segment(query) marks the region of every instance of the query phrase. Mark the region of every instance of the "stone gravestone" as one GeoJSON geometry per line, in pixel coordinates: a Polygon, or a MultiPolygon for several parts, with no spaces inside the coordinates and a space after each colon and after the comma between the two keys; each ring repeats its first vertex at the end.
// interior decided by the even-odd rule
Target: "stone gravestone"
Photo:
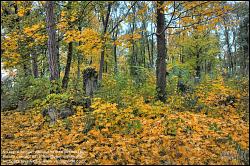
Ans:
{"type": "Polygon", "coordinates": [[[19,100],[18,103],[18,110],[21,111],[25,111],[28,107],[28,102],[24,100],[19,100]]]}
{"type": "Polygon", "coordinates": [[[74,113],[73,109],[65,107],[64,108],[56,109],[53,107],[51,107],[47,109],[44,108],[41,113],[42,113],[42,114],[44,118],[47,114],[49,116],[50,120],[50,125],[54,125],[57,119],[64,119],[74,114],[74,113]]]}
{"type": "Polygon", "coordinates": [[[89,108],[86,116],[85,129],[84,127],[83,133],[85,133],[85,134],[92,129],[95,124],[95,119],[92,113],[92,109],[90,107],[91,103],[91,99],[89,98],[92,98],[94,93],[97,89],[97,83],[98,75],[94,68],[89,67],[83,71],[83,84],[86,96],[88,97],[86,98],[85,99],[85,103],[84,103],[86,108],[89,108]]]}
{"type": "Polygon", "coordinates": [[[51,122],[50,120],[50,125],[54,125],[57,117],[56,114],[56,110],[53,108],[49,108],[48,110],[48,114],[50,118],[51,122]]]}
{"type": "Polygon", "coordinates": [[[97,87],[97,77],[98,79],[97,70],[96,72],[94,68],[88,67],[90,68],[85,69],[83,72],[83,84],[86,95],[87,96],[92,98],[95,91],[96,91],[97,87]]]}
{"type": "Polygon", "coordinates": [[[200,82],[200,77],[195,77],[194,82],[195,84],[199,84],[200,82]]]}

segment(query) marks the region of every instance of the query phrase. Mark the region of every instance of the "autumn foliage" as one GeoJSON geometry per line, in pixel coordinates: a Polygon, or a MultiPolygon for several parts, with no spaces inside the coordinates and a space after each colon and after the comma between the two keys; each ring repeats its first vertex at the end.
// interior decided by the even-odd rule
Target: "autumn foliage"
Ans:
{"type": "MultiPolygon", "coordinates": [[[[75,107],[75,115],[63,120],[58,120],[54,126],[50,126],[47,120],[43,118],[40,112],[40,106],[25,112],[17,112],[13,113],[8,111],[1,113],[2,139],[2,150],[6,149],[14,151],[23,151],[27,150],[31,153],[38,150],[55,150],[60,151],[73,150],[78,151],[81,155],[74,161],[79,164],[187,164],[241,164],[245,157],[240,155],[239,151],[245,153],[249,146],[248,122],[242,120],[243,112],[239,110],[242,98],[247,93],[240,93],[236,90],[231,89],[224,84],[223,80],[218,79],[216,80],[206,80],[210,82],[209,87],[204,88],[204,84],[199,85],[194,93],[199,96],[198,103],[203,103],[206,107],[202,108],[199,112],[195,112],[194,108],[183,107],[185,100],[180,99],[182,103],[177,103],[179,99],[175,98],[173,104],[171,101],[166,105],[160,102],[153,102],[146,104],[143,98],[139,96],[134,97],[131,106],[124,108],[114,103],[110,103],[106,102],[100,98],[93,99],[92,107],[95,120],[94,127],[86,134],[83,133],[84,126],[88,113],[80,106],[75,107]],[[236,101],[234,106],[230,105],[225,106],[217,102],[223,100],[230,95],[236,96],[236,101]],[[176,112],[176,105],[181,106],[176,112]]],[[[57,164],[62,161],[54,159],[55,154],[51,153],[47,163],[53,164],[57,164]]],[[[32,162],[41,164],[45,161],[41,159],[36,159],[32,162]]],[[[4,160],[2,164],[9,164],[13,162],[8,160],[4,160]]],[[[61,164],[72,164],[69,160],[61,164]]],[[[20,158],[17,154],[15,159],[20,158]]]]}
{"type": "Polygon", "coordinates": [[[103,165],[108,164],[117,165],[249,165],[249,34],[249,3],[242,1],[238,2],[210,1],[2,1],[1,6],[1,74],[1,165],[103,165]]]}

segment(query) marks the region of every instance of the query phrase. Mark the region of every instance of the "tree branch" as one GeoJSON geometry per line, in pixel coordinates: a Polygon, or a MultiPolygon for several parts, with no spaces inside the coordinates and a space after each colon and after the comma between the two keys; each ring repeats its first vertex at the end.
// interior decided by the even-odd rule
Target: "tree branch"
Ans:
{"type": "Polygon", "coordinates": [[[122,17],[112,29],[109,33],[110,34],[115,30],[118,25],[119,27],[119,25],[123,20],[124,22],[124,20],[127,16],[129,13],[129,12],[137,2],[136,0],[128,10],[123,19],[122,17]]]}

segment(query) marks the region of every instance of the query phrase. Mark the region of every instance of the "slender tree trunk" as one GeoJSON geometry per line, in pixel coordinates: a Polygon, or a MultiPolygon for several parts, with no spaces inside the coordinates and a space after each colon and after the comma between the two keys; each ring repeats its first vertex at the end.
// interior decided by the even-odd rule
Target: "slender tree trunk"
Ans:
{"type": "Polygon", "coordinates": [[[105,61],[106,65],[105,69],[105,73],[109,72],[108,71],[108,63],[109,62],[105,61]]]}
{"type": "Polygon", "coordinates": [[[183,65],[184,61],[184,57],[185,56],[181,55],[181,62],[183,65]]]}
{"type": "Polygon", "coordinates": [[[200,57],[198,52],[196,55],[196,77],[199,77],[200,79],[201,75],[201,68],[199,59],[200,57]]]}
{"type": "MultiPolygon", "coordinates": [[[[117,47],[115,44],[113,48],[114,52],[113,51],[114,55],[114,73],[117,74],[118,73],[118,69],[117,58],[117,47]]],[[[116,41],[117,37],[118,31],[117,33],[118,29],[117,28],[115,35],[115,39],[116,41]]]]}
{"type": "Polygon", "coordinates": [[[104,21],[104,16],[102,20],[103,20],[103,25],[104,29],[103,32],[102,37],[104,40],[101,51],[101,56],[100,61],[99,72],[98,79],[100,83],[102,79],[102,78],[104,63],[105,48],[106,46],[105,47],[105,42],[104,35],[106,34],[108,25],[109,18],[110,14],[111,8],[112,3],[110,1],[108,4],[108,11],[107,11],[105,20],[104,21]]]}
{"type": "MultiPolygon", "coordinates": [[[[50,74],[50,81],[57,80],[59,80],[59,76],[58,59],[57,45],[56,36],[55,23],[54,4],[56,2],[52,1],[47,1],[46,4],[46,20],[48,36],[48,54],[49,58],[48,59],[50,74]]],[[[52,90],[51,93],[54,93],[54,90],[52,90]]],[[[58,90],[55,91],[58,92],[58,90]]]]}
{"type": "MultiPolygon", "coordinates": [[[[154,65],[154,60],[153,62],[154,58],[154,38],[152,33],[151,40],[151,63],[150,63],[153,68],[154,65]]],[[[152,23],[151,26],[152,28],[152,23]]]]}
{"type": "MultiPolygon", "coordinates": [[[[147,37],[146,38],[146,42],[148,55],[149,61],[149,67],[153,67],[151,65],[151,55],[150,52],[151,54],[150,49],[149,42],[148,37],[147,37]]],[[[146,32],[146,37],[147,35],[147,34],[146,32]]]]}
{"type": "Polygon", "coordinates": [[[73,54],[73,44],[71,41],[68,45],[68,50],[67,59],[67,63],[65,68],[65,72],[62,82],[62,88],[66,89],[68,85],[69,76],[71,63],[73,54]]]}
{"type": "MultiPolygon", "coordinates": [[[[118,73],[117,58],[117,45],[114,43],[113,48],[114,63],[114,74],[117,74],[118,73]]],[[[117,26],[112,33],[112,37],[114,42],[116,41],[117,40],[118,32],[118,26],[117,26]]],[[[115,22],[112,22],[112,28],[114,23],[115,22]]]]}
{"type": "MultiPolygon", "coordinates": [[[[137,75],[136,74],[136,69],[138,68],[136,68],[139,62],[138,63],[137,52],[134,39],[132,38],[131,42],[132,44],[132,53],[131,57],[130,70],[130,74],[133,76],[137,75]]],[[[134,36],[134,32],[136,27],[135,22],[135,7],[134,5],[132,9],[133,13],[133,19],[132,28],[130,25],[131,31],[132,36],[134,36]]]]}
{"type": "MultiPolygon", "coordinates": [[[[77,57],[77,79],[80,79],[80,54],[78,52],[77,57]]],[[[79,44],[80,46],[80,41],[79,44]]]]}
{"type": "Polygon", "coordinates": [[[231,48],[229,38],[229,31],[227,27],[225,27],[225,38],[227,47],[228,59],[229,69],[231,73],[232,75],[234,71],[233,70],[233,60],[231,48]]]}
{"type": "Polygon", "coordinates": [[[39,73],[38,72],[37,56],[37,55],[38,54],[34,53],[32,55],[31,53],[32,63],[32,69],[34,78],[38,78],[39,73]]]}
{"type": "Polygon", "coordinates": [[[80,56],[78,52],[77,59],[77,79],[80,79],[80,56]]]}
{"type": "Polygon", "coordinates": [[[148,37],[147,29],[146,28],[146,23],[144,19],[143,24],[143,30],[145,30],[145,40],[146,48],[144,49],[147,49],[148,54],[148,58],[149,64],[148,62],[149,67],[153,67],[151,65],[151,53],[150,55],[151,51],[150,53],[150,47],[148,37]]]}
{"type": "MultiPolygon", "coordinates": [[[[77,54],[77,79],[80,79],[80,67],[81,59],[81,55],[79,51],[77,54]]],[[[81,31],[81,27],[79,24],[78,30],[81,31]]],[[[81,45],[81,41],[79,41],[78,45],[80,46],[81,45]]]]}
{"type": "Polygon", "coordinates": [[[207,64],[205,59],[204,64],[204,70],[206,76],[207,73],[207,64]]]}
{"type": "Polygon", "coordinates": [[[157,51],[156,70],[156,85],[157,97],[160,101],[165,102],[166,100],[166,58],[166,40],[164,30],[165,26],[165,22],[164,15],[162,8],[158,6],[162,6],[164,2],[162,1],[157,1],[157,51]]]}
{"type": "MultiPolygon", "coordinates": [[[[46,69],[45,61],[43,58],[42,63],[41,77],[43,77],[45,75],[46,69]]],[[[48,49],[44,49],[44,54],[45,58],[47,55],[47,51],[46,50],[48,49]]]]}
{"type": "Polygon", "coordinates": [[[141,48],[141,52],[143,60],[143,66],[146,67],[146,63],[145,52],[145,47],[146,49],[145,44],[145,36],[143,32],[143,30],[141,36],[142,34],[142,42],[140,48],[141,48]]]}
{"type": "MultiPolygon", "coordinates": [[[[57,60],[58,70],[58,75],[60,79],[61,68],[60,65],[60,60],[59,47],[59,40],[57,39],[58,40],[57,45],[56,49],[57,47],[56,51],[57,49],[57,57],[56,55],[57,60]]],[[[59,39],[59,36],[58,37],[59,39]]]]}
{"type": "Polygon", "coordinates": [[[104,45],[101,50],[101,57],[100,62],[99,73],[98,77],[99,83],[102,79],[103,70],[104,62],[104,55],[105,53],[104,48],[105,50],[104,45]]]}

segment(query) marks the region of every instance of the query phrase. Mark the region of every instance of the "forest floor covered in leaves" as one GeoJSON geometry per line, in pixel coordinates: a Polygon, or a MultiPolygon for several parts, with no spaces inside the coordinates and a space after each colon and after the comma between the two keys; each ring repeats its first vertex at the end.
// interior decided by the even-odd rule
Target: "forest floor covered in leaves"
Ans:
{"type": "Polygon", "coordinates": [[[91,105],[92,111],[91,113],[81,106],[74,107],[75,114],[65,119],[58,119],[54,125],[50,125],[48,119],[43,117],[41,113],[41,107],[38,106],[25,111],[9,111],[1,112],[1,151],[2,157],[1,164],[15,164],[19,163],[26,164],[165,164],[226,164],[230,165],[239,164],[247,164],[249,161],[249,123],[243,99],[248,95],[248,91],[241,91],[233,90],[223,84],[221,80],[210,81],[210,88],[201,83],[192,95],[199,96],[199,100],[196,102],[206,104],[199,110],[197,106],[192,108],[185,106],[185,102],[192,97],[187,94],[182,95],[178,94],[170,96],[166,104],[158,101],[152,102],[146,102],[143,98],[136,95],[130,97],[126,101],[128,106],[122,107],[115,103],[112,103],[100,98],[94,98],[91,105]],[[94,118],[94,125],[87,133],[83,132],[90,118],[94,118]],[[234,102],[227,103],[228,96],[234,96],[234,102]]]}

